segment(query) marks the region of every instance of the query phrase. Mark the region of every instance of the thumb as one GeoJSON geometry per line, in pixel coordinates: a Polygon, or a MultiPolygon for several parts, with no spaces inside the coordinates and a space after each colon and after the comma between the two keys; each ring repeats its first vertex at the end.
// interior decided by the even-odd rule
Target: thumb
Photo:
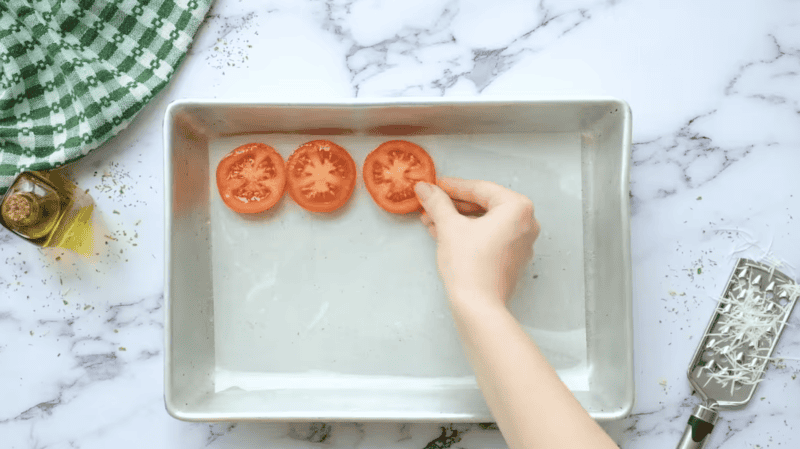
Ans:
{"type": "Polygon", "coordinates": [[[442,189],[435,185],[421,181],[416,183],[414,187],[417,197],[428,216],[436,223],[445,220],[454,215],[459,215],[450,197],[442,189]]]}

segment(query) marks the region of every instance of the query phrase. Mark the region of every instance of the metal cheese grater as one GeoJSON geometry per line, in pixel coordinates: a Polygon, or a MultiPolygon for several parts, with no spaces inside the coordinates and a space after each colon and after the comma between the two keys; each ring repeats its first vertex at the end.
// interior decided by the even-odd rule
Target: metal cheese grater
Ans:
{"type": "Polygon", "coordinates": [[[751,399],[800,293],[800,287],[788,276],[767,265],[746,259],[739,259],[732,273],[722,296],[690,363],[687,374],[691,384],[705,402],[695,407],[677,449],[698,449],[704,446],[717,421],[719,410],[740,408],[746,405],[751,399]]]}

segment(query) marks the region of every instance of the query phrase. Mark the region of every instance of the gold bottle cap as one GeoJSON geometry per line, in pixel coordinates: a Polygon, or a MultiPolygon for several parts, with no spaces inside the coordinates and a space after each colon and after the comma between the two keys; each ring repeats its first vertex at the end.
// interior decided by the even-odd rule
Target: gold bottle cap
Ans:
{"type": "Polygon", "coordinates": [[[2,209],[2,216],[7,220],[11,222],[17,223],[28,222],[36,219],[35,215],[38,209],[34,201],[27,195],[18,193],[14,193],[3,202],[2,209]]]}

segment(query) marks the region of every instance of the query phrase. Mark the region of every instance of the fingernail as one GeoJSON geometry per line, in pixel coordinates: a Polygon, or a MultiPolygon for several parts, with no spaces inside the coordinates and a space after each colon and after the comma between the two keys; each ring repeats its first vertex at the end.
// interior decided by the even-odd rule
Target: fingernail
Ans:
{"type": "Polygon", "coordinates": [[[430,196],[433,190],[432,186],[426,182],[420,181],[415,184],[414,188],[416,193],[420,200],[424,200],[430,196]]]}

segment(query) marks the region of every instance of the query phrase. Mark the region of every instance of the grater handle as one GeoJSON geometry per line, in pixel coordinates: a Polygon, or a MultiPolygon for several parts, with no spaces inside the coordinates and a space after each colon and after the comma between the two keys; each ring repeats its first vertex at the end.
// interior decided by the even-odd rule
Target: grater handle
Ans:
{"type": "Polygon", "coordinates": [[[688,421],[684,434],[676,449],[700,449],[704,447],[718,419],[718,412],[709,407],[700,403],[694,410],[688,421]]]}

